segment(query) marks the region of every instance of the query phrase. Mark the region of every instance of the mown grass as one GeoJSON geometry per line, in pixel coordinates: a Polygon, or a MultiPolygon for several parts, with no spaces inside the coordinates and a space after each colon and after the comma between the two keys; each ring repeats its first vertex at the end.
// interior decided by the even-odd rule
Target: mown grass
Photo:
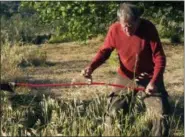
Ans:
{"type": "MultiPolygon", "coordinates": [[[[24,88],[16,89],[16,94],[10,94],[4,91],[0,91],[1,97],[1,135],[6,136],[77,136],[101,136],[105,135],[114,136],[146,136],[150,135],[150,130],[148,127],[150,120],[142,113],[135,113],[131,112],[125,115],[120,112],[114,119],[113,128],[108,134],[104,132],[105,127],[104,120],[105,122],[104,115],[106,113],[107,99],[106,95],[101,96],[94,94],[94,98],[90,99],[85,99],[83,100],[75,98],[70,97],[70,99],[64,98],[59,100],[46,95],[35,95],[28,89],[24,88]]],[[[42,49],[34,46],[25,47],[15,46],[12,47],[8,46],[2,46],[1,57],[1,66],[2,70],[1,77],[2,80],[16,80],[21,77],[25,75],[24,69],[30,66],[34,67],[39,65],[43,66],[46,61],[47,55],[42,49]]],[[[183,136],[184,134],[183,111],[184,107],[180,99],[176,98],[176,101],[172,100],[171,103],[173,107],[173,112],[170,117],[170,136],[183,136]]],[[[116,54],[114,53],[111,58],[109,63],[112,64],[116,58],[116,54]]],[[[71,88],[69,89],[63,89],[70,93],[74,93],[75,88],[71,88]]],[[[83,89],[82,91],[78,90],[79,92],[84,93],[83,89]]],[[[102,88],[97,90],[103,90],[102,88]]],[[[104,91],[98,91],[101,92],[106,92],[104,91]]]]}

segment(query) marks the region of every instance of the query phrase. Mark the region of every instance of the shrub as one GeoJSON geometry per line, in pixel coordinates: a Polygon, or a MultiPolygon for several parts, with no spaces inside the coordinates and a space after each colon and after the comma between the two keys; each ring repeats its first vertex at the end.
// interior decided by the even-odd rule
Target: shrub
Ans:
{"type": "Polygon", "coordinates": [[[17,78],[22,77],[23,73],[21,67],[25,66],[34,65],[36,66],[45,64],[47,56],[45,52],[41,51],[38,47],[32,46],[27,47],[23,46],[19,47],[21,46],[16,45],[12,46],[9,44],[4,44],[3,46],[2,44],[1,55],[1,80],[6,81],[15,81],[17,78]]]}
{"type": "Polygon", "coordinates": [[[15,14],[9,18],[4,17],[6,16],[1,17],[1,26],[2,24],[1,31],[1,43],[3,44],[7,42],[11,43],[13,45],[19,43],[31,43],[40,44],[50,39],[52,32],[51,26],[50,26],[46,24],[39,24],[39,22],[38,15],[36,14],[33,15],[28,17],[29,16],[24,16],[24,17],[20,14],[15,14]]]}

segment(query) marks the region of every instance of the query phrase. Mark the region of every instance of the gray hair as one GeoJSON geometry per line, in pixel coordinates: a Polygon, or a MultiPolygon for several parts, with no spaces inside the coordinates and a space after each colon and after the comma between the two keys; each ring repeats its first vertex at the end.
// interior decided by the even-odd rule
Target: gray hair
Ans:
{"type": "Polygon", "coordinates": [[[119,19],[122,18],[125,20],[131,20],[136,21],[143,13],[143,11],[136,6],[132,4],[127,3],[123,3],[121,4],[120,5],[120,6],[117,12],[117,15],[119,19]]]}

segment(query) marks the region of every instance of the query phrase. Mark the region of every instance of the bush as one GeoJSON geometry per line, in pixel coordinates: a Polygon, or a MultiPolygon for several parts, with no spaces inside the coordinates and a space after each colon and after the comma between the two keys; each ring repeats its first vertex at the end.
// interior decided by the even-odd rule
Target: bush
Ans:
{"type": "Polygon", "coordinates": [[[21,62],[17,65],[23,67],[30,66],[41,66],[45,64],[46,63],[46,59],[47,57],[46,53],[37,49],[32,49],[31,47],[31,49],[25,56],[24,54],[24,58],[22,58],[21,62]]]}
{"type": "Polygon", "coordinates": [[[21,47],[15,46],[11,47],[10,44],[7,43],[3,45],[1,49],[1,80],[4,81],[13,81],[18,77],[19,77],[23,74],[22,69],[21,71],[20,67],[17,67],[17,66],[21,61],[24,56],[23,53],[23,48],[21,47]]]}
{"type": "Polygon", "coordinates": [[[6,16],[1,17],[1,26],[2,24],[1,31],[1,43],[3,44],[7,42],[11,43],[13,45],[16,43],[29,43],[40,44],[44,42],[50,38],[51,36],[52,30],[50,26],[46,24],[45,25],[41,24],[39,24],[39,20],[37,15],[35,14],[30,17],[25,16],[24,18],[21,14],[15,14],[9,18],[4,17],[6,16]]]}
{"type": "Polygon", "coordinates": [[[159,36],[162,38],[166,38],[170,40],[170,42],[175,43],[179,43],[183,42],[182,36],[184,35],[184,31],[183,27],[179,24],[176,23],[176,26],[171,26],[167,27],[162,25],[157,25],[157,28],[159,32],[159,36]]]}
{"type": "Polygon", "coordinates": [[[1,80],[4,81],[14,81],[18,78],[22,77],[24,73],[23,72],[21,68],[22,67],[28,66],[30,65],[34,65],[36,66],[45,64],[47,56],[46,56],[45,52],[42,51],[36,47],[30,46],[29,47],[25,46],[21,46],[21,47],[17,45],[11,46],[9,43],[2,45],[1,52],[1,80]]]}
{"type": "Polygon", "coordinates": [[[71,38],[70,40],[70,38],[63,35],[55,36],[56,35],[52,36],[50,40],[47,42],[51,43],[55,43],[68,42],[72,40],[71,38]]]}
{"type": "MultiPolygon", "coordinates": [[[[103,2],[85,1],[65,2],[59,1],[61,2],[22,2],[21,5],[22,8],[27,8],[34,9],[39,15],[40,20],[44,23],[49,23],[47,22],[54,23],[57,19],[60,23],[56,27],[57,36],[61,36],[65,39],[76,40],[86,40],[93,37],[97,36],[99,34],[106,34],[108,26],[112,23],[116,21],[117,17],[116,12],[118,7],[121,2],[103,2]]],[[[148,19],[154,22],[154,24],[159,24],[161,28],[160,31],[160,36],[163,38],[168,37],[170,38],[174,33],[170,30],[179,28],[183,29],[183,17],[184,19],[183,11],[184,13],[183,6],[183,2],[129,2],[137,5],[141,8],[145,9],[143,17],[148,19]]],[[[178,34],[182,35],[182,31],[179,34],[178,34]]],[[[57,41],[59,41],[57,37],[57,41]]]]}
{"type": "Polygon", "coordinates": [[[171,43],[180,43],[181,41],[181,39],[179,35],[177,34],[173,35],[172,35],[170,39],[171,43]]]}

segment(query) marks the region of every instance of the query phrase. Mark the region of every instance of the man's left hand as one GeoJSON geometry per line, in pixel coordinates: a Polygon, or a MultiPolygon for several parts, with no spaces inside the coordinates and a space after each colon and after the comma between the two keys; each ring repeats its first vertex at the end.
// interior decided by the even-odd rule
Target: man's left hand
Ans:
{"type": "Polygon", "coordinates": [[[145,91],[146,94],[150,95],[154,93],[155,92],[157,92],[157,88],[154,84],[150,83],[149,83],[146,88],[145,91]]]}

